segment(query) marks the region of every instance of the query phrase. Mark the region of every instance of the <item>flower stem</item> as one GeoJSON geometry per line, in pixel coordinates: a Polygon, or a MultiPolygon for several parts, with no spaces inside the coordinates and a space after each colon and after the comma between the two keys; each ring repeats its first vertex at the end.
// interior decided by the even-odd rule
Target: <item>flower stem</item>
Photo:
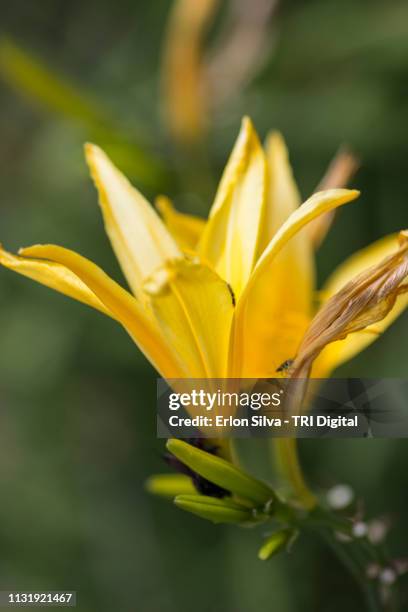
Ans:
{"type": "MultiPolygon", "coordinates": [[[[382,599],[378,581],[370,579],[366,575],[368,565],[378,557],[378,551],[367,540],[365,549],[364,541],[355,540],[351,542],[341,543],[336,536],[336,531],[351,534],[351,522],[338,517],[318,506],[307,515],[301,522],[304,529],[312,531],[318,535],[331,549],[339,560],[353,576],[360,588],[366,603],[366,611],[371,612],[382,612],[389,609],[382,599]]],[[[388,604],[395,603],[395,592],[393,602],[389,599],[388,604]]]]}
{"type": "Polygon", "coordinates": [[[297,442],[296,438],[280,438],[275,440],[275,446],[277,459],[280,471],[285,480],[290,486],[296,496],[296,500],[304,509],[311,510],[316,506],[317,500],[307,485],[305,481],[298,457],[297,446],[297,442]]]}

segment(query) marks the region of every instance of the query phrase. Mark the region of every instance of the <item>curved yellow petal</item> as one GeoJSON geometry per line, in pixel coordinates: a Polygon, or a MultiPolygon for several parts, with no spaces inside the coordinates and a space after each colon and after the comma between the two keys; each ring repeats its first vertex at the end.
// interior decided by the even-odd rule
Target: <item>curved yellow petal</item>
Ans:
{"type": "MultiPolygon", "coordinates": [[[[277,368],[296,353],[300,338],[303,334],[310,319],[314,284],[314,259],[309,237],[305,228],[293,237],[270,262],[262,276],[262,281],[253,285],[248,303],[246,314],[245,349],[242,358],[242,369],[239,375],[245,378],[276,376],[277,368]]],[[[288,157],[288,151],[281,135],[276,132],[267,137],[266,152],[268,174],[266,200],[266,217],[263,225],[261,247],[263,251],[285,220],[300,206],[300,195],[294,180],[288,157]]]]}
{"type": "MultiPolygon", "coordinates": [[[[352,358],[376,340],[395,320],[405,309],[408,305],[408,294],[403,294],[398,297],[394,306],[385,318],[361,331],[348,335],[345,339],[329,344],[315,361],[313,372],[313,377],[326,377],[337,367],[352,358]]],[[[321,293],[324,303],[361,272],[377,264],[389,255],[394,253],[398,244],[398,234],[393,234],[382,238],[354,254],[338,267],[324,286],[321,293]]]]}
{"type": "Polygon", "coordinates": [[[111,317],[115,318],[113,314],[83,282],[65,266],[52,262],[13,255],[0,247],[0,264],[7,268],[81,302],[94,308],[111,317]]]}
{"type": "Polygon", "coordinates": [[[147,358],[164,377],[173,378],[182,377],[188,374],[183,363],[177,362],[175,355],[162,336],[150,317],[134,297],[104,273],[100,268],[90,261],[74,252],[59,246],[51,245],[36,245],[19,250],[23,257],[49,260],[65,267],[81,280],[123,326],[147,358]]]}
{"type": "Polygon", "coordinates": [[[98,147],[88,143],[85,147],[85,155],[94,181],[99,193],[99,200],[104,219],[106,230],[123,271],[133,292],[140,297],[140,287],[144,279],[167,261],[181,257],[181,253],[175,242],[165,227],[162,221],[153,208],[136,188],[132,186],[126,178],[112,163],[104,152],[98,147]]]}
{"type": "Polygon", "coordinates": [[[339,189],[333,189],[314,194],[304,203],[290,215],[286,221],[279,229],[273,237],[257,263],[245,292],[249,291],[251,286],[267,268],[277,254],[288,242],[295,235],[307,224],[321,214],[350,202],[359,196],[359,191],[355,190],[339,189]]]}
{"type": "Polygon", "coordinates": [[[267,195],[265,209],[265,219],[262,230],[260,248],[260,255],[276,232],[289,216],[293,212],[301,205],[301,197],[294,178],[292,169],[289,160],[288,152],[285,141],[279,132],[273,132],[268,135],[265,145],[265,151],[267,163],[267,195]]]}
{"type": "Polygon", "coordinates": [[[156,273],[145,284],[144,288],[149,297],[151,310],[165,338],[183,363],[188,364],[190,378],[222,378],[226,376],[226,371],[231,324],[234,307],[232,295],[226,283],[210,268],[195,261],[184,260],[169,265],[156,273]]]}
{"type": "MultiPolygon", "coordinates": [[[[289,241],[294,236],[308,223],[319,215],[354,200],[360,193],[354,190],[335,189],[317,193],[312,196],[301,206],[293,212],[272,239],[259,260],[251,276],[250,280],[238,302],[235,313],[230,351],[230,377],[243,377],[242,371],[247,372],[251,365],[246,359],[247,351],[252,331],[257,327],[257,309],[259,305],[259,296],[266,294],[268,290],[278,292],[283,290],[282,286],[270,285],[273,281],[270,276],[270,270],[275,261],[289,241]]],[[[293,341],[287,345],[287,351],[299,343],[307,321],[301,317],[296,321],[291,322],[285,321],[285,312],[276,313],[276,319],[270,321],[270,325],[281,331],[284,340],[289,332],[293,341]]],[[[252,376],[263,376],[267,363],[267,346],[265,346],[263,361],[260,365],[260,373],[253,371],[252,376]]],[[[275,346],[270,344],[270,362],[274,368],[277,360],[273,358],[275,346]]],[[[294,356],[290,354],[286,354],[284,360],[294,356]]]]}
{"type": "Polygon", "coordinates": [[[197,216],[182,213],[176,210],[168,197],[159,195],[156,199],[155,204],[161,215],[167,228],[182,250],[195,250],[204,229],[206,221],[197,216]]]}
{"type": "Polygon", "coordinates": [[[210,262],[221,277],[231,285],[236,295],[239,296],[246,284],[255,264],[258,251],[261,225],[263,221],[265,198],[266,163],[264,153],[252,124],[248,118],[244,118],[238,138],[224,172],[206,225],[198,249],[201,255],[210,262]]]}

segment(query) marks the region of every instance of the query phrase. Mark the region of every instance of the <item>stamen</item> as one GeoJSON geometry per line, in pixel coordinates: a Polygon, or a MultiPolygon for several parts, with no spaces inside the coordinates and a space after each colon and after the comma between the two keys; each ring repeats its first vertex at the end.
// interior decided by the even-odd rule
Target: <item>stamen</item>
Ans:
{"type": "Polygon", "coordinates": [[[234,292],[230,284],[227,281],[227,286],[231,295],[232,303],[235,308],[236,305],[236,300],[234,292]]]}

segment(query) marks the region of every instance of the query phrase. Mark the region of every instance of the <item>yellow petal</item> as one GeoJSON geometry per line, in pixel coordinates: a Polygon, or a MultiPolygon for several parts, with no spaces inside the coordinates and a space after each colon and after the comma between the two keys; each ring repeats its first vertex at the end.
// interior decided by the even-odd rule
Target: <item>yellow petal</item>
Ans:
{"type": "Polygon", "coordinates": [[[67,268],[57,263],[16,256],[4,250],[0,246],[0,263],[5,267],[70,297],[99,310],[105,314],[114,318],[114,316],[88,287],[74,274],[67,268]]]}
{"type": "Polygon", "coordinates": [[[150,297],[151,309],[169,345],[173,347],[182,363],[188,364],[190,378],[222,378],[226,376],[226,370],[230,330],[233,311],[232,295],[226,283],[220,279],[214,271],[198,262],[185,260],[170,265],[155,274],[145,284],[145,291],[150,297]]]}
{"type": "Polygon", "coordinates": [[[174,354],[156,328],[152,320],[135,298],[104,273],[98,266],[72,251],[55,245],[36,245],[20,250],[21,256],[48,260],[66,267],[87,286],[112,314],[123,326],[147,358],[164,377],[174,378],[186,376],[186,370],[177,362],[174,354]]]}
{"type": "MultiPolygon", "coordinates": [[[[385,318],[361,331],[351,334],[344,339],[328,345],[322,352],[315,362],[313,372],[314,377],[326,377],[337,367],[352,358],[373,342],[389,327],[408,305],[408,294],[399,295],[393,308],[385,318]]],[[[354,254],[338,267],[322,289],[321,295],[325,302],[356,276],[366,269],[377,264],[386,257],[394,253],[397,247],[397,234],[386,236],[354,254]]]]}
{"type": "Polygon", "coordinates": [[[182,250],[195,250],[204,228],[205,224],[205,220],[192,215],[181,213],[175,209],[170,199],[164,196],[160,196],[156,198],[155,204],[161,215],[167,228],[182,250]]]}
{"type": "Polygon", "coordinates": [[[87,144],[85,148],[86,158],[94,181],[99,193],[99,199],[104,219],[106,230],[123,271],[132,290],[136,295],[140,296],[140,287],[143,281],[147,277],[157,268],[163,265],[166,261],[181,257],[181,252],[154,209],[140,193],[112,163],[103,151],[95,145],[87,144]]]}
{"type": "Polygon", "coordinates": [[[223,175],[206,225],[199,246],[199,251],[212,265],[221,277],[231,285],[236,295],[239,296],[246,284],[256,261],[259,243],[261,224],[263,220],[265,196],[265,182],[266,164],[263,151],[251,122],[247,117],[243,119],[241,130],[223,175]]]}
{"type": "Polygon", "coordinates": [[[277,132],[272,132],[267,138],[265,147],[268,175],[267,185],[268,191],[265,208],[265,220],[262,230],[260,249],[260,253],[264,250],[273,236],[280,227],[287,219],[291,213],[295,211],[301,203],[300,194],[294,179],[288,156],[288,151],[284,140],[281,134],[277,132]]]}
{"type": "Polygon", "coordinates": [[[200,0],[196,2],[189,0],[175,0],[172,4],[165,35],[163,50],[162,78],[164,87],[163,95],[167,122],[173,137],[181,144],[190,145],[200,139],[206,126],[206,118],[208,102],[207,71],[203,61],[205,40],[208,26],[210,25],[218,5],[218,0],[200,0]]]}
{"type": "MultiPolygon", "coordinates": [[[[314,261],[309,237],[305,228],[293,237],[271,261],[262,276],[262,281],[253,286],[246,310],[245,347],[240,376],[249,378],[277,376],[276,369],[284,362],[295,355],[300,340],[310,319],[314,281],[314,261]]],[[[289,162],[287,148],[280,133],[272,133],[268,138],[266,147],[268,174],[266,202],[266,219],[263,226],[261,248],[265,248],[279,228],[298,207],[300,203],[300,197],[289,162]]]]}
{"type": "MultiPolygon", "coordinates": [[[[257,308],[259,308],[259,295],[266,294],[268,289],[268,284],[273,283],[269,290],[277,292],[284,291],[284,287],[276,285],[270,277],[270,269],[277,257],[288,242],[295,235],[309,222],[319,215],[353,200],[359,195],[359,191],[351,190],[338,189],[316,193],[291,214],[272,239],[259,260],[252,274],[249,282],[237,305],[235,313],[230,354],[230,377],[242,376],[241,372],[245,367],[245,372],[251,367],[249,362],[245,362],[252,331],[256,330],[257,320],[257,308]]],[[[281,329],[281,334],[284,342],[288,342],[287,347],[288,352],[300,342],[302,332],[307,322],[301,318],[293,320],[285,318],[284,303],[281,313],[276,313],[276,319],[269,322],[272,328],[281,329]]],[[[275,349],[281,359],[281,346],[271,344],[269,348],[270,362],[273,368],[278,360],[274,357],[275,349]]],[[[268,364],[267,346],[265,346],[263,361],[260,365],[260,373],[254,370],[251,376],[264,376],[264,371],[268,364]]],[[[292,358],[293,354],[285,354],[284,359],[292,358]]],[[[266,334],[266,329],[262,328],[256,335],[260,336],[262,329],[266,334]]]]}

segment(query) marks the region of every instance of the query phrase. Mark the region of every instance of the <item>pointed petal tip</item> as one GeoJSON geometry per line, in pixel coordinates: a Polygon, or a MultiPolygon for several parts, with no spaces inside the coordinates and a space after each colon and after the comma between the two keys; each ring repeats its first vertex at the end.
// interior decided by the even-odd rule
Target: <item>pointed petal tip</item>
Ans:
{"type": "Polygon", "coordinates": [[[245,114],[242,118],[241,122],[240,131],[240,136],[242,133],[243,137],[249,138],[252,135],[256,135],[256,130],[254,125],[250,117],[246,115],[245,114]]]}
{"type": "Polygon", "coordinates": [[[240,128],[234,149],[236,146],[243,147],[243,151],[246,147],[255,145],[260,147],[260,143],[258,134],[254,125],[250,117],[246,115],[242,117],[240,128]]]}
{"type": "Polygon", "coordinates": [[[182,508],[184,507],[185,503],[185,502],[184,498],[179,495],[173,499],[173,502],[177,507],[182,508]]]}
{"type": "Polygon", "coordinates": [[[88,164],[88,165],[92,165],[94,163],[96,155],[97,156],[101,156],[101,157],[106,155],[102,149],[97,145],[93,143],[89,142],[85,142],[83,146],[84,146],[84,152],[85,158],[88,164]]]}
{"type": "Polygon", "coordinates": [[[92,177],[96,185],[98,184],[99,176],[102,166],[104,162],[112,166],[112,161],[102,148],[93,143],[87,142],[84,145],[84,156],[92,177]]]}
{"type": "Polygon", "coordinates": [[[344,197],[346,202],[348,202],[358,198],[361,194],[360,190],[354,189],[342,189],[338,191],[340,191],[344,192],[344,197]]]}
{"type": "Polygon", "coordinates": [[[45,244],[36,244],[26,247],[20,247],[17,252],[18,256],[30,257],[36,257],[40,253],[42,249],[52,246],[53,245],[45,244]]]}
{"type": "Polygon", "coordinates": [[[275,130],[271,130],[267,133],[266,140],[266,146],[270,145],[275,144],[285,145],[285,140],[283,134],[278,130],[273,129],[275,130]]]}
{"type": "Polygon", "coordinates": [[[174,447],[175,444],[175,442],[177,447],[177,440],[172,438],[169,438],[166,442],[166,449],[171,452],[174,447]]]}
{"type": "Polygon", "coordinates": [[[268,132],[265,140],[264,145],[265,152],[274,168],[280,161],[280,165],[284,162],[288,164],[289,153],[287,144],[285,139],[282,133],[278,130],[272,130],[268,132]]]}
{"type": "Polygon", "coordinates": [[[315,197],[319,198],[320,197],[330,197],[334,199],[343,201],[345,203],[355,199],[360,196],[360,191],[356,189],[336,188],[333,188],[316,192],[315,192],[311,198],[315,197]]]}

